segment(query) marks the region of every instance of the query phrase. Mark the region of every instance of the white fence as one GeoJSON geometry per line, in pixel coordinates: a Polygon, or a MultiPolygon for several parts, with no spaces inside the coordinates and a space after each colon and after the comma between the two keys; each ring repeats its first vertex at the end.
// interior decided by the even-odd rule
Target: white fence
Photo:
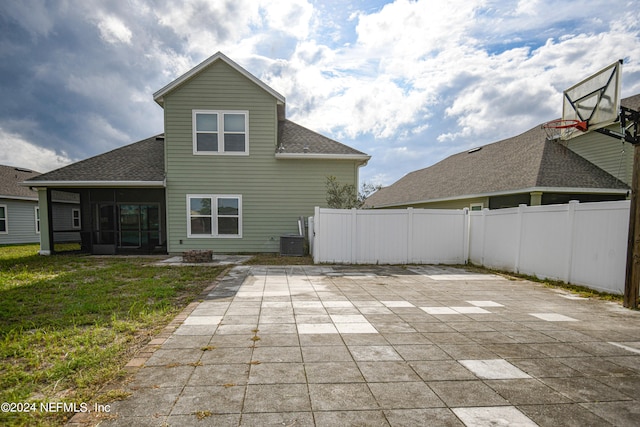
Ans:
{"type": "Polygon", "coordinates": [[[575,202],[562,205],[536,206],[476,212],[470,212],[470,241],[469,260],[475,264],[546,278],[561,280],[565,282],[585,285],[597,290],[616,293],[624,293],[628,228],[630,201],[579,204],[575,202]]]}
{"type": "Polygon", "coordinates": [[[315,216],[312,221],[314,230],[313,255],[315,263],[390,264],[423,263],[463,263],[467,260],[468,236],[467,214],[462,210],[428,210],[422,209],[384,210],[344,210],[316,208],[315,216]]]}
{"type": "Polygon", "coordinates": [[[623,294],[624,287],[630,201],[579,204],[575,201],[567,204],[478,211],[409,209],[397,210],[340,210],[316,208],[315,215],[310,221],[310,232],[313,258],[316,263],[387,264],[421,263],[428,264],[461,264],[469,261],[478,265],[584,285],[597,290],[623,294]]]}

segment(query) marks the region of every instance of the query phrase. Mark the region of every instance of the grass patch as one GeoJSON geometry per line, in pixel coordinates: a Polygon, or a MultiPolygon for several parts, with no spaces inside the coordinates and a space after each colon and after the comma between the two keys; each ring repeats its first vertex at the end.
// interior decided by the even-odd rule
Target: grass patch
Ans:
{"type": "MultiPolygon", "coordinates": [[[[38,245],[0,246],[0,402],[51,402],[86,403],[102,402],[110,396],[100,396],[100,387],[123,374],[122,368],[139,348],[145,344],[183,308],[197,297],[222,272],[222,267],[190,267],[150,266],[148,258],[130,257],[94,257],[82,255],[58,255],[46,257],[38,255],[38,245]]],[[[36,413],[0,413],[0,425],[62,425],[73,413],[36,413]]]]}
{"type": "Polygon", "coordinates": [[[591,298],[615,302],[622,304],[624,296],[622,295],[597,291],[584,286],[569,284],[562,281],[547,279],[542,279],[534,276],[497,270],[471,264],[457,266],[475,272],[497,274],[512,280],[526,280],[542,284],[547,287],[565,290],[582,297],[591,298]]]}
{"type": "Polygon", "coordinates": [[[312,258],[310,255],[298,257],[290,256],[282,256],[276,253],[261,253],[253,255],[251,259],[244,263],[248,265],[313,265],[314,263],[312,258]]]}

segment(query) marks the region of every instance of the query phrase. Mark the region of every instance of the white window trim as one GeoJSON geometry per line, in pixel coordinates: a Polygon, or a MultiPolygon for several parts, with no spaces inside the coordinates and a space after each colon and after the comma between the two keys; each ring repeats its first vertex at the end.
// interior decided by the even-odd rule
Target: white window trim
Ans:
{"type": "Polygon", "coordinates": [[[40,226],[39,207],[35,205],[34,210],[35,230],[36,234],[40,234],[40,226]]]}
{"type": "Polygon", "coordinates": [[[8,209],[7,205],[0,205],[0,207],[4,208],[4,218],[0,218],[0,221],[4,221],[5,223],[5,231],[0,231],[0,234],[8,234],[9,232],[8,209]]]}
{"type": "Polygon", "coordinates": [[[484,208],[484,204],[482,203],[471,203],[469,209],[470,211],[474,211],[473,207],[480,207],[479,211],[480,210],[481,212],[484,208]]]}
{"type": "Polygon", "coordinates": [[[244,156],[249,155],[249,110],[192,110],[192,133],[193,155],[216,155],[239,156],[244,156]],[[196,118],[197,114],[217,114],[218,124],[218,151],[197,151],[197,139],[196,118]],[[239,151],[234,151],[224,152],[224,114],[243,114],[245,118],[245,150],[241,152],[239,151]]]}
{"type": "Polygon", "coordinates": [[[81,229],[81,222],[80,209],[78,208],[73,208],[71,209],[72,217],[72,228],[75,229],[81,229]],[[74,221],[76,217],[75,215],[77,211],[77,213],[78,225],[76,226],[74,221]]]}
{"type": "Polygon", "coordinates": [[[186,199],[186,210],[187,236],[190,238],[211,238],[234,239],[242,238],[243,230],[243,219],[242,196],[235,194],[187,194],[186,199]],[[212,200],[211,207],[211,218],[212,222],[211,227],[212,231],[212,235],[200,234],[191,234],[191,227],[190,201],[193,198],[209,198],[212,200]],[[233,198],[238,199],[238,234],[234,235],[224,234],[217,234],[218,229],[217,198],[233,198]]]}

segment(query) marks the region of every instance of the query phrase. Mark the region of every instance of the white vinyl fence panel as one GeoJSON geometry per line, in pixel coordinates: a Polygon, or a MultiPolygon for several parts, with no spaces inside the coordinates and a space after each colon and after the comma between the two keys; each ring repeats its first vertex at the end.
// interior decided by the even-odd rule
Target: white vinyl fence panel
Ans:
{"type": "Polygon", "coordinates": [[[624,293],[624,286],[629,213],[630,201],[583,203],[572,202],[564,205],[530,206],[490,211],[470,212],[470,245],[469,260],[474,264],[583,285],[596,290],[614,293],[624,293]]]}
{"type": "Polygon", "coordinates": [[[467,210],[436,210],[414,209],[374,210],[344,210],[316,208],[313,224],[314,231],[313,256],[316,263],[379,264],[433,263],[464,263],[466,259],[467,245],[467,210]]]}
{"type": "Polygon", "coordinates": [[[596,290],[620,294],[624,293],[627,241],[630,201],[580,203],[574,202],[562,205],[552,205],[478,211],[458,210],[401,209],[393,210],[341,210],[316,208],[315,214],[308,223],[313,257],[316,263],[377,264],[401,264],[412,263],[435,264],[461,264],[469,261],[478,265],[583,285],[596,290]]]}

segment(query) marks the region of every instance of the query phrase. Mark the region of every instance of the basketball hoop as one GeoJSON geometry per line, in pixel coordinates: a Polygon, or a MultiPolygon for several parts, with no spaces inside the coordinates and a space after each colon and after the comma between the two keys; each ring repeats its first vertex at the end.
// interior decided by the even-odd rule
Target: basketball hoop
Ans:
{"type": "Polygon", "coordinates": [[[542,124],[541,128],[545,131],[548,140],[566,140],[576,131],[586,132],[588,128],[588,123],[584,121],[569,119],[556,119],[542,124]]]}

